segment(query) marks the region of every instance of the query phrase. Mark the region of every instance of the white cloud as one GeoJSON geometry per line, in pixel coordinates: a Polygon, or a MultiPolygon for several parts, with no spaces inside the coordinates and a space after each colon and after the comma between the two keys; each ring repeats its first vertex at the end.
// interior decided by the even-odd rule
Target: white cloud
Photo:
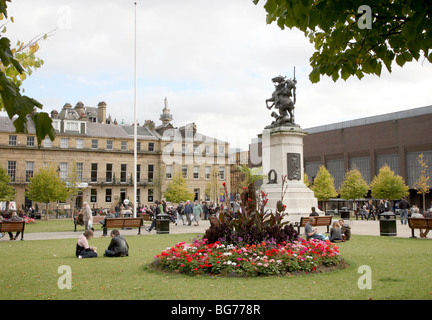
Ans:
{"type": "MultiPolygon", "coordinates": [[[[176,127],[195,121],[199,131],[230,142],[235,147],[247,148],[247,144],[272,120],[264,102],[273,92],[272,78],[280,74],[292,77],[294,65],[298,82],[297,93],[296,120],[303,128],[428,105],[430,101],[428,94],[432,86],[428,78],[432,68],[428,62],[413,62],[402,68],[395,66],[391,76],[384,72],[381,77],[365,77],[360,81],[356,79],[334,81],[325,77],[317,84],[311,84],[307,77],[310,71],[309,59],[314,49],[302,32],[295,30],[281,30],[275,25],[266,25],[263,5],[255,6],[252,1],[212,0],[163,0],[159,1],[137,0],[137,33],[138,121],[142,123],[146,118],[157,122],[163,106],[163,100],[167,96],[176,127]]],[[[41,43],[37,55],[45,61],[45,65],[24,82],[26,93],[44,104],[44,111],[58,110],[67,102],[75,105],[79,100],[90,106],[96,106],[99,101],[106,101],[110,115],[120,121],[133,122],[134,30],[134,1],[106,0],[37,0],[14,0],[9,6],[9,13],[16,21],[8,26],[8,36],[14,40],[28,41],[36,35],[58,28],[54,35],[41,43]]]]}

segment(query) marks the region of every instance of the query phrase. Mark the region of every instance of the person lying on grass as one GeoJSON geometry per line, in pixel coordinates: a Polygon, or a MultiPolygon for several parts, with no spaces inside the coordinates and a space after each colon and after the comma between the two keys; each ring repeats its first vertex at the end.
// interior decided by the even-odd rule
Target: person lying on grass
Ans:
{"type": "Polygon", "coordinates": [[[119,257],[128,256],[128,252],[129,246],[124,237],[121,236],[119,231],[117,229],[113,229],[110,234],[112,238],[107,250],[105,250],[104,256],[107,257],[119,257]]]}

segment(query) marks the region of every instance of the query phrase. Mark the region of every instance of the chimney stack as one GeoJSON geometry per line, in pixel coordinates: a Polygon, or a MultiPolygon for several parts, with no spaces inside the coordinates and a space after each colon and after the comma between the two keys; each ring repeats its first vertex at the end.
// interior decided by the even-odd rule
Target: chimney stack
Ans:
{"type": "Polygon", "coordinates": [[[98,107],[98,113],[97,111],[98,117],[98,121],[101,123],[106,123],[106,104],[103,100],[102,102],[99,102],[98,107]]]}

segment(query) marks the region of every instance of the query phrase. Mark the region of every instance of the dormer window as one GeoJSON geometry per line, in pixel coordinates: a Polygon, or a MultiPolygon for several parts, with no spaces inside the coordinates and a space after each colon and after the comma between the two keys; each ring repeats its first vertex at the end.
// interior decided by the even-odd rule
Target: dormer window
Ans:
{"type": "Polygon", "coordinates": [[[68,131],[74,131],[79,132],[80,130],[80,123],[78,122],[69,121],[65,121],[65,130],[68,131]]]}
{"type": "Polygon", "coordinates": [[[57,120],[53,120],[52,123],[53,128],[57,131],[60,131],[60,122],[59,120],[55,121],[57,120]]]}

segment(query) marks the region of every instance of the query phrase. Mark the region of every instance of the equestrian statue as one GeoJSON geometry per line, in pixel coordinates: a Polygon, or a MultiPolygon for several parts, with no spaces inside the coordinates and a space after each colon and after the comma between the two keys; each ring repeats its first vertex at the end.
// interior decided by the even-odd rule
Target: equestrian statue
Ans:
{"type": "Polygon", "coordinates": [[[296,102],[296,86],[297,82],[294,75],[294,79],[287,79],[283,76],[278,76],[272,79],[275,87],[272,97],[266,100],[266,106],[269,110],[273,108],[278,110],[278,114],[275,110],[270,115],[276,119],[268,127],[286,126],[295,125],[294,120],[294,106],[296,102]]]}

